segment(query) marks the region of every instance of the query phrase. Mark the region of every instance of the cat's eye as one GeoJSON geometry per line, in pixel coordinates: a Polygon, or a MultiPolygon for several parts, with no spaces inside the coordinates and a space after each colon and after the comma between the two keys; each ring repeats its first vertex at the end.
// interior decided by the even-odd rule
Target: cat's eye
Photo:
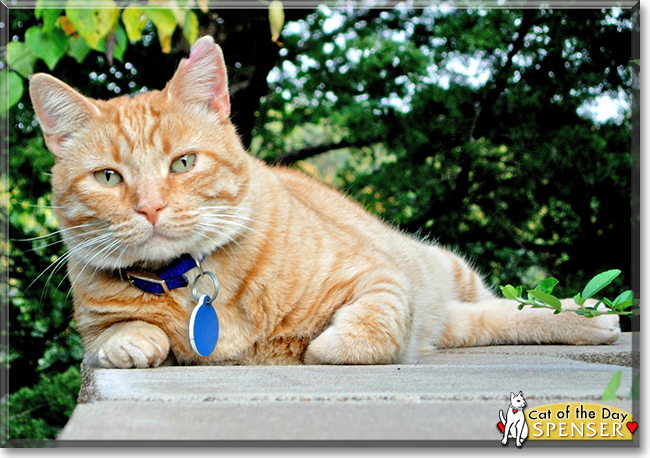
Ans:
{"type": "Polygon", "coordinates": [[[94,172],[94,175],[97,181],[101,184],[108,187],[112,187],[117,185],[121,183],[123,179],[120,174],[113,170],[109,169],[103,169],[98,171],[94,172]]]}
{"type": "Polygon", "coordinates": [[[177,173],[182,173],[190,170],[193,166],[196,158],[196,154],[184,154],[173,161],[170,168],[172,172],[177,173]]]}

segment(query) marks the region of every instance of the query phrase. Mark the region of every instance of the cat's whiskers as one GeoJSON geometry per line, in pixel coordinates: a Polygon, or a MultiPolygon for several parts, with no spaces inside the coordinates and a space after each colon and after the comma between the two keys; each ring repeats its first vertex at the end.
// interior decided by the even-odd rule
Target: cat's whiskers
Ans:
{"type": "Polygon", "coordinates": [[[255,233],[262,237],[266,236],[254,228],[247,224],[241,224],[247,222],[257,223],[259,222],[251,218],[234,214],[210,213],[202,213],[201,216],[205,222],[211,223],[217,225],[222,225],[229,224],[243,228],[247,231],[255,233]],[[236,220],[242,221],[238,223],[236,220]]]}
{"type": "Polygon", "coordinates": [[[86,237],[90,234],[101,232],[105,232],[105,229],[99,229],[87,232],[79,234],[66,235],[66,240],[61,239],[48,243],[44,245],[35,247],[29,250],[26,250],[27,252],[40,250],[51,246],[66,242],[70,243],[69,242],[75,239],[86,237]]]}
{"type": "Polygon", "coordinates": [[[102,243],[111,236],[108,234],[103,234],[84,241],[70,248],[62,255],[58,259],[53,262],[31,282],[28,288],[32,286],[38,279],[51,269],[52,269],[45,284],[44,291],[48,287],[53,275],[60,270],[71,257],[94,245],[102,243]]]}
{"type": "MultiPolygon", "coordinates": [[[[93,255],[90,259],[88,259],[75,278],[72,282],[73,287],[77,281],[84,271],[92,261],[94,259],[98,256],[105,252],[109,252],[106,254],[109,255],[115,249],[122,245],[122,240],[114,240],[114,241],[105,246],[100,250],[93,255]]],[[[95,269],[90,276],[88,284],[91,282],[93,277],[99,268],[101,263],[97,263],[95,269]]],[[[79,263],[75,264],[75,268],[76,267],[79,263]]],[[[106,256],[103,257],[102,260],[106,258],[106,256]]]]}
{"type": "MultiPolygon", "coordinates": [[[[237,238],[242,237],[249,240],[253,240],[246,232],[247,229],[251,229],[247,226],[243,225],[226,220],[212,220],[208,219],[196,224],[197,228],[201,228],[208,233],[212,232],[226,239],[227,244],[233,242],[241,248],[241,246],[237,240],[237,238]],[[240,230],[242,227],[244,231],[240,230]]],[[[223,246],[223,243],[219,244],[223,246]]]]}
{"type": "Polygon", "coordinates": [[[110,256],[118,249],[122,246],[124,251],[124,247],[122,243],[121,244],[119,240],[113,243],[106,248],[110,248],[99,261],[96,266],[95,269],[90,277],[89,282],[91,282],[93,278],[97,271],[106,259],[110,256]],[[113,248],[109,247],[113,246],[113,248]]]}
{"type": "Polygon", "coordinates": [[[55,236],[60,234],[61,236],[65,232],[86,227],[95,226],[100,226],[100,223],[87,223],[89,224],[84,224],[76,226],[73,226],[61,229],[42,236],[35,237],[24,239],[14,239],[11,241],[18,241],[22,242],[33,241],[44,239],[55,236]]]}
{"type": "Polygon", "coordinates": [[[198,223],[196,226],[204,231],[201,235],[207,238],[213,242],[218,242],[218,247],[220,248],[228,245],[232,243],[236,244],[240,249],[244,249],[238,241],[237,242],[236,236],[243,235],[236,232],[232,234],[228,234],[221,232],[217,232],[215,227],[213,224],[206,224],[198,223]],[[226,239],[224,240],[216,240],[208,235],[211,232],[216,232],[220,237],[220,239],[226,239]]]}
{"type": "MultiPolygon", "coordinates": [[[[248,216],[241,215],[236,213],[221,213],[220,216],[227,216],[243,220],[249,221],[261,226],[266,226],[269,224],[263,221],[257,220],[248,216]]],[[[199,207],[196,209],[200,211],[205,210],[233,210],[233,206],[208,206],[206,207],[199,207]]]]}
{"type": "Polygon", "coordinates": [[[60,208],[62,209],[66,207],[62,206],[58,206],[46,205],[40,205],[28,204],[29,207],[36,208],[50,208],[48,209],[60,208]]]}
{"type": "MultiPolygon", "coordinates": [[[[226,244],[221,245],[220,248],[228,249],[230,251],[226,253],[230,256],[232,260],[235,256],[235,254],[233,250],[231,245],[231,241],[230,241],[227,241],[226,244]]],[[[203,232],[198,232],[197,234],[211,242],[216,242],[210,236],[203,232]]],[[[214,229],[210,227],[197,226],[197,228],[206,229],[214,229]]],[[[235,240],[232,241],[236,244],[241,248],[241,245],[235,240]]]]}

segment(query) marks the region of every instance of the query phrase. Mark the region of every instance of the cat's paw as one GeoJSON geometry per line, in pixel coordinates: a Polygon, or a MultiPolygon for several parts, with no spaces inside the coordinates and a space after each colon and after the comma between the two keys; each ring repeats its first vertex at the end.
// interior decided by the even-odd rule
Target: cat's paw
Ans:
{"type": "Polygon", "coordinates": [[[169,352],[170,346],[168,337],[159,327],[143,322],[128,322],[114,330],[110,328],[107,332],[112,332],[99,348],[97,355],[97,361],[102,368],[138,368],[157,367],[165,360],[169,352]]]}
{"type": "MultiPolygon", "coordinates": [[[[607,344],[615,342],[619,339],[621,333],[618,315],[602,315],[587,318],[570,313],[576,322],[571,326],[573,339],[570,343],[582,345],[588,345],[607,344]]],[[[574,309],[578,306],[571,300],[562,301],[564,309],[574,309]]],[[[584,304],[587,308],[592,306],[597,302],[594,300],[589,300],[584,304]]],[[[607,310],[603,303],[598,308],[598,310],[607,310]]]]}
{"type": "Polygon", "coordinates": [[[588,343],[595,344],[607,344],[615,342],[619,339],[621,333],[618,315],[601,315],[596,317],[588,318],[587,319],[592,321],[590,340],[588,343]]]}

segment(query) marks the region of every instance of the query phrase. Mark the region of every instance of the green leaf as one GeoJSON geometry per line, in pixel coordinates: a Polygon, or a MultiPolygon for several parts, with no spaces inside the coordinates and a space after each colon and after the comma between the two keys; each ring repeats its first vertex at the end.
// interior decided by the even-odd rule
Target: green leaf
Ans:
{"type": "Polygon", "coordinates": [[[629,301],[624,301],[620,302],[613,307],[612,308],[617,311],[622,311],[630,307],[630,306],[638,304],[638,301],[634,300],[627,300],[629,301]]]}
{"type": "Polygon", "coordinates": [[[282,2],[278,0],[273,0],[269,5],[269,19],[271,35],[272,35],[271,39],[273,42],[277,42],[280,36],[284,23],[285,19],[285,15],[282,2]]]}
{"type": "Polygon", "coordinates": [[[42,10],[43,26],[43,31],[47,33],[52,31],[56,26],[56,22],[62,11],[62,8],[54,8],[52,9],[46,9],[42,10]]]}
{"type": "Polygon", "coordinates": [[[33,68],[37,58],[35,57],[26,43],[17,41],[7,43],[6,57],[7,64],[22,76],[26,78],[33,73],[33,68]]]}
{"type": "Polygon", "coordinates": [[[578,305],[582,305],[585,303],[585,299],[582,298],[580,293],[578,293],[574,296],[574,300],[578,305]]]}
{"type": "Polygon", "coordinates": [[[590,298],[595,294],[608,285],[622,272],[618,269],[614,269],[599,274],[594,277],[588,282],[583,291],[581,295],[584,299],[590,298]]]}
{"type": "Polygon", "coordinates": [[[528,293],[537,299],[551,306],[556,309],[561,309],[562,306],[560,300],[554,296],[550,294],[545,293],[541,291],[534,290],[530,290],[528,293]]]}
{"type": "MultiPolygon", "coordinates": [[[[44,18],[47,15],[52,11],[56,12],[56,16],[59,15],[62,9],[60,8],[55,8],[62,3],[61,0],[37,0],[34,6],[34,16],[38,19],[44,18]]],[[[56,21],[56,17],[54,18],[56,21]]]]}
{"type": "Polygon", "coordinates": [[[2,117],[6,116],[8,109],[20,101],[24,90],[23,80],[17,73],[3,69],[0,73],[0,116],[2,117]]]}
{"type": "Polygon", "coordinates": [[[157,28],[158,36],[163,53],[169,53],[171,50],[171,39],[177,25],[176,19],[173,12],[169,9],[162,9],[146,8],[146,14],[157,28]]]}
{"type": "Polygon", "coordinates": [[[544,279],[535,289],[536,291],[540,291],[544,293],[551,294],[554,288],[558,283],[558,280],[552,277],[551,277],[544,279]]]}
{"type": "Polygon", "coordinates": [[[114,51],[114,56],[118,61],[122,62],[124,54],[127,48],[128,40],[127,35],[125,29],[119,23],[115,31],[116,41],[114,51]]]}
{"type": "Polygon", "coordinates": [[[183,27],[183,35],[191,46],[195,42],[198,36],[199,26],[198,19],[196,15],[193,11],[189,10],[186,15],[185,19],[185,23],[183,27]]]}
{"type": "Polygon", "coordinates": [[[515,299],[518,297],[516,289],[511,285],[509,284],[501,288],[500,286],[503,296],[509,299],[515,299]]]}
{"type": "Polygon", "coordinates": [[[89,9],[79,8],[87,2],[79,0],[68,0],[66,8],[66,15],[80,35],[82,35],[93,49],[96,49],[101,39],[105,37],[115,30],[119,19],[119,7],[111,0],[109,0],[103,3],[104,8],[98,9],[89,9]]]}
{"type": "Polygon", "coordinates": [[[25,42],[33,54],[44,61],[50,70],[53,70],[60,59],[65,54],[68,37],[61,29],[55,29],[49,33],[44,33],[40,27],[30,27],[25,34],[25,42]]]}
{"type": "Polygon", "coordinates": [[[640,59],[635,59],[631,60],[631,62],[637,64],[640,68],[640,59]]]}
{"type": "Polygon", "coordinates": [[[143,8],[141,8],[135,5],[129,5],[122,11],[122,21],[124,24],[128,38],[132,41],[139,41],[141,38],[143,30],[147,23],[147,17],[143,8]]]}
{"type": "Polygon", "coordinates": [[[70,37],[68,41],[67,52],[70,56],[74,58],[78,63],[82,63],[90,52],[91,51],[91,47],[81,35],[78,35],[76,38],[70,37]]]}
{"type": "Polygon", "coordinates": [[[622,371],[618,370],[614,375],[608,384],[603,393],[600,399],[604,401],[609,401],[616,400],[616,392],[621,382],[622,371]]]}
{"type": "Polygon", "coordinates": [[[623,302],[632,301],[633,299],[634,294],[632,290],[627,290],[615,298],[613,302],[613,307],[615,307],[619,304],[623,302]]]}
{"type": "Polygon", "coordinates": [[[638,372],[637,376],[634,380],[631,387],[630,394],[630,399],[633,400],[639,400],[640,398],[640,372],[638,372]]]}

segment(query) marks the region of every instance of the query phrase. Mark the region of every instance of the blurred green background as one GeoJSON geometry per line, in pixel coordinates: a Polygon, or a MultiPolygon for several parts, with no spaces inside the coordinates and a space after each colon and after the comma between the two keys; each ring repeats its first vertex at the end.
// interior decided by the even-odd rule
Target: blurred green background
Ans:
{"type": "MultiPolygon", "coordinates": [[[[57,235],[47,236],[59,229],[50,209],[49,170],[54,160],[45,147],[25,86],[29,72],[49,72],[91,97],[104,99],[164,86],[196,37],[210,33],[222,47],[228,67],[234,122],[252,154],[268,162],[294,166],[347,193],[373,213],[393,225],[464,253],[492,284],[534,285],[548,275],[561,280],[555,291],[561,296],[574,296],[593,275],[610,268],[624,271],[611,289],[636,287],[631,238],[639,213],[633,214],[633,179],[632,132],[639,115],[632,99],[639,92],[638,65],[631,62],[631,41],[639,10],[612,8],[599,9],[407,7],[379,8],[320,6],[308,9],[284,8],[283,35],[272,41],[268,2],[252,2],[252,9],[207,9],[207,2],[177,1],[179,7],[203,7],[172,11],[173,28],[154,12],[139,15],[139,26],[121,9],[113,26],[92,50],[69,10],[11,10],[5,26],[14,45],[2,48],[9,65],[2,67],[1,84],[10,87],[7,116],[9,152],[3,151],[2,163],[10,165],[0,178],[3,224],[8,225],[8,253],[3,253],[1,266],[8,282],[7,330],[3,330],[2,366],[9,372],[8,395],[2,397],[8,439],[53,439],[76,404],[83,351],[71,317],[70,285],[59,259],[66,253],[57,235]],[[141,37],[133,36],[134,26],[140,27],[141,37]]],[[[625,331],[633,325],[624,319],[625,331]]]]}

